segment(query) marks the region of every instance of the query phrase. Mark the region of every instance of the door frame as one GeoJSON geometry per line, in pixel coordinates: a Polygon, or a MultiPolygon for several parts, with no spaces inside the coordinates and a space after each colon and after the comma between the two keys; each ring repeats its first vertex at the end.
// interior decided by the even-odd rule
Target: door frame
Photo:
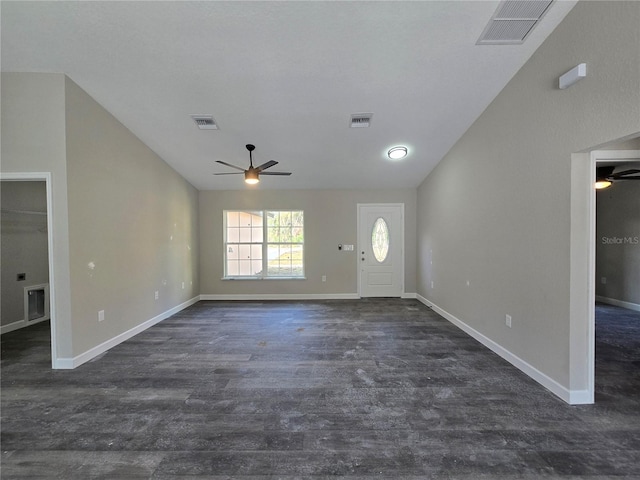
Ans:
{"type": "Polygon", "coordinates": [[[52,192],[52,176],[51,172],[0,172],[0,181],[44,181],[46,190],[47,233],[48,262],[49,284],[49,300],[50,322],[51,352],[51,360],[52,368],[56,368],[57,352],[56,334],[57,328],[56,290],[55,285],[53,245],[54,231],[52,192]]]}
{"type": "MultiPolygon", "coordinates": [[[[400,246],[401,244],[400,261],[400,280],[401,284],[400,293],[400,298],[403,298],[405,293],[405,203],[357,203],[357,222],[356,226],[357,234],[357,243],[356,248],[361,252],[361,241],[362,241],[360,229],[361,213],[361,207],[400,207],[401,217],[400,246]]],[[[357,281],[357,286],[358,296],[362,299],[362,291],[360,265],[359,260],[360,256],[359,253],[356,257],[357,281]]]]}
{"type": "Polygon", "coordinates": [[[632,161],[640,157],[640,150],[594,150],[589,152],[571,154],[571,210],[570,243],[570,335],[569,355],[570,369],[569,387],[563,397],[569,404],[592,404],[595,400],[595,300],[596,228],[596,196],[594,186],[597,163],[618,162],[624,160],[632,161]]]}

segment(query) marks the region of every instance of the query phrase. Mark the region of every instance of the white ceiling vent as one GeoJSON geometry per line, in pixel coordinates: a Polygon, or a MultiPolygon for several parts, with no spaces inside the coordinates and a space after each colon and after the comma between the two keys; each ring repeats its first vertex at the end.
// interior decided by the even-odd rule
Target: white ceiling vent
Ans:
{"type": "Polygon", "coordinates": [[[211,115],[190,115],[200,130],[217,130],[218,127],[215,121],[211,115]]]}
{"type": "Polygon", "coordinates": [[[361,113],[359,114],[351,114],[350,128],[365,128],[370,126],[373,114],[371,113],[361,113]]]}
{"type": "Polygon", "coordinates": [[[504,0],[499,5],[494,15],[485,28],[477,43],[478,45],[495,44],[521,44],[547,11],[553,2],[553,0],[504,0]]]}

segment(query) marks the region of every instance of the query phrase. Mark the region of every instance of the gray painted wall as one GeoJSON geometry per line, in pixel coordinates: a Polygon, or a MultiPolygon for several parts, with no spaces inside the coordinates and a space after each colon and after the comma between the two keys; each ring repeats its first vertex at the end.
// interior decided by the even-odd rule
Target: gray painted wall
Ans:
{"type": "Polygon", "coordinates": [[[193,187],[71,80],[66,78],[66,104],[67,172],[68,185],[70,261],[74,355],[79,354],[198,295],[198,191],[193,187]],[[98,310],[105,310],[105,321],[97,322],[98,310]],[[155,291],[159,291],[159,300],[154,299],[155,291]]]}
{"type": "Polygon", "coordinates": [[[596,195],[596,295],[610,299],[636,304],[640,306],[640,182],[628,181],[618,182],[604,190],[598,191],[596,195]],[[606,284],[602,283],[602,277],[606,277],[606,284]]]}
{"type": "Polygon", "coordinates": [[[231,295],[235,294],[252,295],[270,294],[274,295],[295,294],[357,294],[358,251],[346,252],[337,250],[339,244],[357,244],[357,203],[405,203],[405,293],[415,293],[416,265],[416,190],[284,190],[280,191],[251,189],[226,191],[200,191],[200,226],[201,294],[231,295]],[[263,281],[247,280],[223,281],[223,233],[222,222],[224,209],[302,209],[305,213],[305,268],[306,280],[267,280],[263,281]],[[326,275],[328,281],[322,282],[322,275],[326,275]]]}
{"type": "Polygon", "coordinates": [[[420,294],[567,389],[586,389],[585,365],[571,369],[570,289],[571,154],[640,132],[640,2],[579,2],[558,27],[418,188],[418,260],[417,287],[420,294]],[[587,62],[587,78],[566,90],[557,89],[558,77],[581,62],[587,62]],[[505,326],[505,314],[512,315],[512,329],[505,326]]]}
{"type": "Polygon", "coordinates": [[[2,181],[0,192],[1,196],[2,218],[0,239],[1,259],[1,296],[0,325],[5,325],[25,320],[24,303],[24,287],[49,283],[47,221],[46,215],[38,215],[18,212],[46,212],[46,182],[16,181],[2,181]],[[17,273],[26,273],[26,281],[17,281],[17,273]]]}
{"type": "Polygon", "coordinates": [[[62,75],[2,73],[2,172],[52,172],[54,259],[56,298],[56,335],[59,358],[70,359],[198,295],[198,192],[71,80],[62,75]],[[98,310],[105,310],[105,321],[98,323],[98,310]],[[159,291],[159,300],[154,300],[154,291],[159,291]]]}
{"type": "Polygon", "coordinates": [[[65,77],[61,74],[36,74],[2,73],[0,85],[1,89],[1,106],[0,145],[2,162],[0,166],[2,173],[27,172],[51,172],[52,210],[55,223],[52,229],[53,243],[53,258],[55,291],[56,343],[59,357],[72,357],[71,308],[71,299],[69,269],[69,253],[65,121],[65,77]]]}

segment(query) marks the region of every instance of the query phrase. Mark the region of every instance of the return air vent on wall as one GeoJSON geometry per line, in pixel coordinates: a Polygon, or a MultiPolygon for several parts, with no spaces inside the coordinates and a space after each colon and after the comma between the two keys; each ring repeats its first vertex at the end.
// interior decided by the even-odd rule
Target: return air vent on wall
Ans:
{"type": "Polygon", "coordinates": [[[494,15],[481,35],[477,43],[478,45],[489,44],[521,44],[531,32],[552,4],[554,0],[504,0],[499,5],[494,15]]]}
{"type": "Polygon", "coordinates": [[[351,114],[350,128],[365,128],[370,126],[373,114],[371,113],[362,113],[360,114],[351,114]]]}
{"type": "Polygon", "coordinates": [[[218,127],[215,121],[211,115],[190,115],[200,130],[217,130],[218,127]]]}

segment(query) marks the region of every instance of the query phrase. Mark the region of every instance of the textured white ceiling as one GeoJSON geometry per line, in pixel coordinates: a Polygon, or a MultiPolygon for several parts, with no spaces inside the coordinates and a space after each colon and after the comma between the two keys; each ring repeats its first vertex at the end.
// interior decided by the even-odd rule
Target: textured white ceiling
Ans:
{"type": "Polygon", "coordinates": [[[213,172],[233,171],[213,162],[218,159],[244,167],[249,162],[245,143],[255,143],[254,162],[280,161],[274,169],[294,172],[290,177],[264,177],[258,188],[400,188],[417,186],[448,151],[576,3],[557,0],[523,45],[479,46],[475,44],[499,2],[495,1],[349,2],[189,2],[1,2],[1,67],[4,72],[64,72],[199,190],[246,188],[241,175],[214,177],[213,172]],[[188,114],[213,114],[221,130],[198,130],[188,114]],[[349,129],[351,113],[373,112],[371,128],[349,129]],[[411,154],[401,162],[386,159],[386,150],[399,143],[408,146],[411,154]]]}

